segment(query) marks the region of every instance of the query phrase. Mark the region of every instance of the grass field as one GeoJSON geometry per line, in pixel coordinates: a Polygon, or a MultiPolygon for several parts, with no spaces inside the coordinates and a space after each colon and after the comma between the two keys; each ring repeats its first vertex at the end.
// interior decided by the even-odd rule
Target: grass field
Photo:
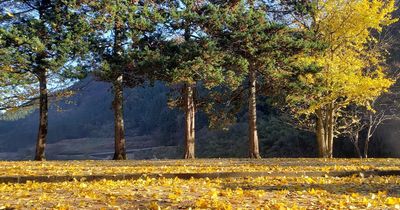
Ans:
{"type": "Polygon", "coordinates": [[[146,209],[307,209],[400,209],[400,159],[370,159],[366,160],[348,159],[265,159],[261,160],[221,159],[198,160],[120,161],[108,161],[34,162],[0,162],[0,199],[0,209],[146,209]],[[191,175],[202,174],[201,178],[172,178],[176,175],[185,174],[191,175]],[[125,175],[134,174],[139,174],[141,178],[125,179],[121,174],[125,175]],[[34,177],[53,177],[50,183],[34,177]],[[57,180],[57,177],[69,177],[72,181],[57,180]],[[8,179],[12,177],[25,177],[25,182],[20,179],[8,179]],[[93,176],[97,177],[92,181],[84,181],[93,176]],[[206,178],[216,174],[225,174],[212,178],[206,178]],[[388,172],[383,176],[376,172],[388,172]],[[114,176],[118,178],[112,180],[107,179],[114,176]],[[265,171],[265,175],[256,173],[265,171]]]}

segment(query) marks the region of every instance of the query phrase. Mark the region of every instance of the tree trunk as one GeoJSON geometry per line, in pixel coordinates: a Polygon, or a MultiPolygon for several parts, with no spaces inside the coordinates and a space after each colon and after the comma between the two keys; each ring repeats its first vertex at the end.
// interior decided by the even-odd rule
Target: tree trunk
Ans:
{"type": "Polygon", "coordinates": [[[114,138],[115,142],[115,153],[113,159],[116,160],[126,160],[125,136],[124,128],[123,109],[123,76],[119,75],[117,79],[113,84],[114,96],[113,106],[114,110],[114,120],[115,134],[114,138]]]}
{"type": "Polygon", "coordinates": [[[371,138],[367,137],[366,138],[364,148],[364,158],[368,158],[368,154],[369,144],[369,139],[371,138]]]}
{"type": "Polygon", "coordinates": [[[249,75],[249,97],[248,101],[249,111],[248,133],[249,137],[249,158],[253,158],[257,159],[261,158],[260,154],[259,153],[259,144],[257,128],[257,119],[256,98],[256,73],[254,70],[250,70],[249,75]]]}
{"type": "Polygon", "coordinates": [[[316,122],[316,134],[317,142],[319,157],[321,157],[325,158],[326,156],[326,148],[327,146],[325,142],[325,132],[323,119],[323,115],[321,110],[316,110],[317,119],[316,122]]]}
{"type": "Polygon", "coordinates": [[[185,116],[185,151],[184,158],[187,159],[194,159],[195,157],[195,115],[196,109],[194,99],[194,93],[193,89],[189,84],[185,84],[183,92],[184,96],[185,116]]]}
{"type": "Polygon", "coordinates": [[[353,143],[355,147],[356,152],[359,158],[362,159],[363,157],[360,150],[358,143],[358,141],[353,143]]]}
{"type": "Polygon", "coordinates": [[[372,135],[371,134],[372,129],[371,124],[370,122],[368,125],[368,128],[367,133],[364,145],[364,158],[368,158],[368,152],[370,139],[372,135]]]}
{"type": "Polygon", "coordinates": [[[327,107],[329,107],[327,112],[328,119],[327,117],[328,131],[328,140],[327,138],[328,144],[328,149],[327,154],[328,152],[328,158],[333,158],[333,150],[334,132],[334,115],[333,104],[332,104],[327,107]]]}
{"type": "Polygon", "coordinates": [[[334,129],[334,125],[335,121],[333,108],[330,105],[326,110],[318,109],[315,113],[317,117],[316,122],[316,136],[317,140],[319,157],[324,158],[332,158],[333,156],[333,151],[334,129]]]}
{"type": "Polygon", "coordinates": [[[45,159],[45,149],[48,130],[48,96],[46,70],[41,70],[39,74],[40,97],[39,98],[39,108],[40,112],[39,117],[39,125],[37,141],[36,147],[35,160],[40,161],[46,160],[45,159]]]}
{"type": "Polygon", "coordinates": [[[359,158],[362,159],[363,157],[361,153],[361,151],[359,147],[359,134],[358,132],[354,134],[352,138],[353,138],[352,142],[355,148],[355,150],[359,158]]]}

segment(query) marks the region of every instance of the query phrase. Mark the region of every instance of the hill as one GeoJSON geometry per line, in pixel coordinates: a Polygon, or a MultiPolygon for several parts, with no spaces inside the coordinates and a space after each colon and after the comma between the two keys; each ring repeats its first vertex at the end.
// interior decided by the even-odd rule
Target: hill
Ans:
{"type": "MultiPolygon", "coordinates": [[[[53,101],[50,107],[49,118],[49,133],[47,153],[49,159],[86,159],[107,158],[113,152],[113,113],[111,108],[112,96],[109,84],[93,80],[93,78],[88,78],[74,85],[71,89],[78,90],[72,97],[57,102],[53,101]],[[104,154],[95,156],[90,154],[104,154]]],[[[151,86],[125,90],[125,119],[126,125],[127,147],[130,158],[167,158],[180,157],[183,132],[183,116],[179,109],[170,109],[167,105],[169,88],[158,82],[151,86]]],[[[198,155],[205,157],[223,157],[227,156],[242,157],[246,155],[246,133],[247,129],[245,123],[239,123],[231,128],[229,132],[212,130],[207,129],[207,118],[200,113],[197,121],[198,139],[198,155]]],[[[33,153],[36,135],[38,112],[35,111],[24,118],[13,121],[0,121],[0,139],[1,159],[29,159],[33,153]]],[[[280,139],[294,137],[296,133],[286,134],[283,130],[278,134],[280,139]]],[[[299,154],[307,156],[312,155],[313,151],[310,149],[299,154]]],[[[303,141],[302,137],[297,137],[293,144],[298,144],[298,141],[303,141]]],[[[261,136],[266,132],[262,127],[260,130],[261,136]]],[[[307,141],[306,145],[312,144],[312,139],[307,141]]]]}
{"type": "MultiPolygon", "coordinates": [[[[49,131],[48,146],[46,151],[48,159],[110,159],[113,153],[113,113],[111,108],[112,96],[110,85],[106,83],[97,81],[90,77],[75,84],[71,88],[78,91],[69,98],[51,102],[49,117],[49,131]]],[[[141,87],[133,89],[125,89],[125,115],[128,157],[131,159],[180,158],[183,152],[183,116],[179,109],[170,109],[167,104],[169,88],[157,81],[153,86],[141,87]]],[[[268,105],[265,99],[260,98],[259,109],[259,129],[261,153],[264,157],[312,157],[316,155],[315,137],[310,133],[298,130],[282,121],[272,107],[268,105]]],[[[202,113],[198,113],[197,126],[197,143],[196,152],[198,157],[245,157],[247,153],[247,132],[246,115],[244,110],[238,117],[238,123],[232,126],[228,131],[214,130],[209,129],[206,116],[202,113]]],[[[0,121],[0,159],[32,159],[36,137],[38,112],[35,111],[24,118],[13,121],[0,121]]],[[[378,136],[384,136],[384,140],[373,140],[371,148],[373,150],[371,155],[381,157],[398,157],[399,145],[394,131],[387,135],[384,128],[378,136]]],[[[355,157],[352,145],[346,140],[338,140],[336,144],[336,156],[343,157],[355,157]]],[[[391,130],[399,124],[394,123],[387,126],[387,130],[391,130]]]]}

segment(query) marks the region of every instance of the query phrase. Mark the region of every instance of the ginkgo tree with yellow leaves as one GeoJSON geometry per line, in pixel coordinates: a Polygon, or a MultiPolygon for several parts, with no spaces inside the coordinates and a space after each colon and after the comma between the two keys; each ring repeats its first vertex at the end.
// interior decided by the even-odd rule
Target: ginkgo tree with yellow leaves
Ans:
{"type": "Polygon", "coordinates": [[[300,119],[315,131],[318,143],[319,156],[331,158],[333,154],[333,144],[335,136],[338,132],[336,122],[340,115],[340,111],[350,104],[370,108],[370,102],[387,90],[394,82],[386,76],[384,65],[385,53],[370,46],[377,41],[373,35],[380,33],[383,27],[387,26],[397,21],[390,15],[395,9],[395,0],[384,1],[380,0],[317,0],[310,3],[311,12],[296,20],[298,26],[313,32],[319,40],[327,45],[326,49],[311,56],[302,56],[297,60],[303,65],[316,65],[320,69],[315,73],[306,73],[300,74],[292,85],[293,91],[286,97],[290,108],[296,114],[296,118],[300,119]]]}

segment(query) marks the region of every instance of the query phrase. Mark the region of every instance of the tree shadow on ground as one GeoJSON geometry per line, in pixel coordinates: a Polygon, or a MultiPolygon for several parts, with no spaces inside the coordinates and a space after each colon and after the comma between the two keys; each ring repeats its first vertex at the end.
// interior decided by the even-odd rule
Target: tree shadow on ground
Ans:
{"type": "Polygon", "coordinates": [[[255,190],[272,191],[276,191],[287,190],[291,192],[296,191],[308,191],[312,189],[319,190],[324,190],[332,194],[336,194],[340,195],[347,194],[357,193],[361,195],[367,196],[373,193],[377,193],[380,191],[386,191],[388,196],[392,196],[397,197],[400,195],[400,186],[395,183],[386,183],[388,184],[366,182],[361,184],[355,183],[346,183],[340,184],[336,183],[332,184],[316,184],[298,183],[278,185],[267,185],[255,186],[247,183],[243,183],[227,184],[222,185],[223,188],[227,188],[234,189],[241,188],[244,190],[255,190]]]}

